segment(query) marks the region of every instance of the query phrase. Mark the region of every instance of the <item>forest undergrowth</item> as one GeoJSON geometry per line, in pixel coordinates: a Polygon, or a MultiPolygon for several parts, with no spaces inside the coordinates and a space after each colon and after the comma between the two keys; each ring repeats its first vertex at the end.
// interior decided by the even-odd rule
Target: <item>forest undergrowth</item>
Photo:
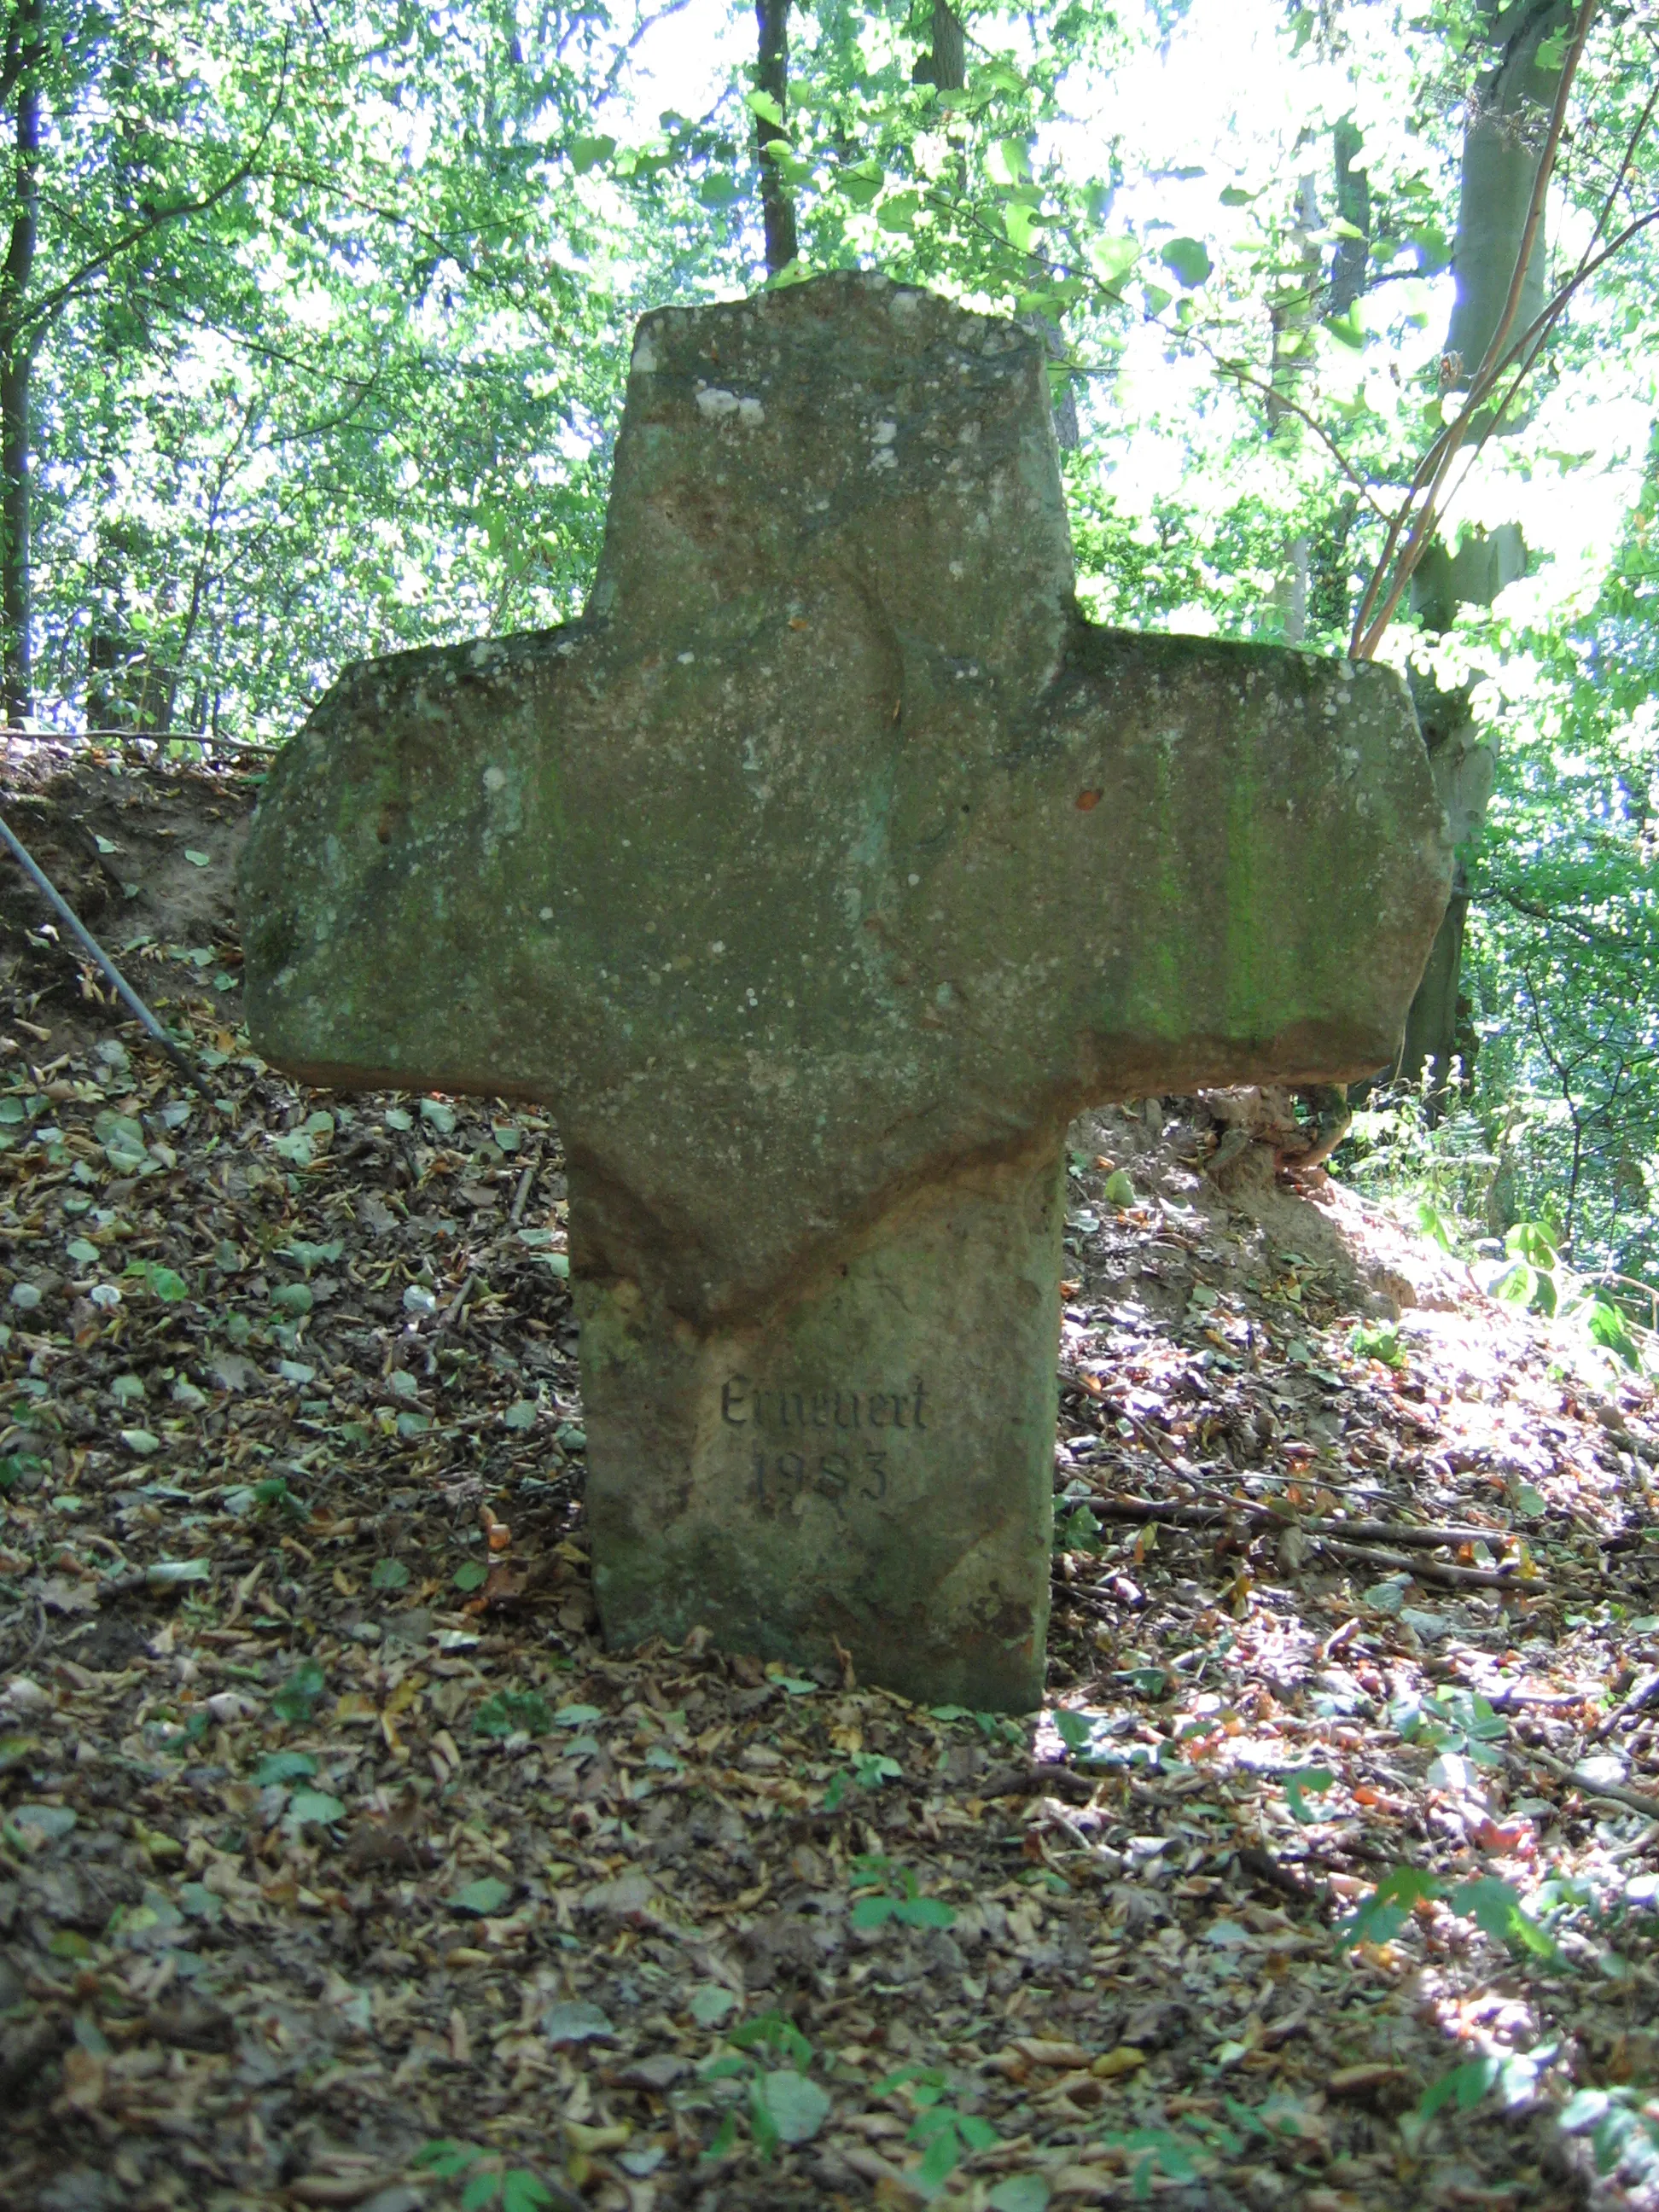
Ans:
{"type": "Polygon", "coordinates": [[[1210,1176],[1218,1126],[1195,1101],[1099,1114],[1072,1133],[1048,1703],[1024,1720],[917,1706],[842,1673],[763,1665],[708,1644],[611,1655],[597,1637],[581,1504],[584,1451],[557,1133],[539,1112],[458,1098],[302,1092],[258,1062],[241,1030],[232,881],[251,782],[42,752],[11,765],[7,817],[197,1055],[211,1106],[100,995],[9,868],[0,1037],[0,2116],[18,2211],[588,2203],[609,2211],[880,2204],[1001,2212],[1143,2201],[1211,2208],[1659,2205],[1659,1551],[1652,1513],[1659,1432],[1647,1383],[1479,1291],[1466,1269],[1339,1183],[1210,1176]]]}

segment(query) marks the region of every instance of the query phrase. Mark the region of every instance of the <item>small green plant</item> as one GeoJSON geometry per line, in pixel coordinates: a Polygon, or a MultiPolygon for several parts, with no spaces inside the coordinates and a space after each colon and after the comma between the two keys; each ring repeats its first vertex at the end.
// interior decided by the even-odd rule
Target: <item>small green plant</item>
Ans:
{"type": "Polygon", "coordinates": [[[0,1495],[9,1492],[15,1485],[21,1481],[27,1484],[29,1478],[39,1474],[43,1463],[38,1457],[22,1454],[9,1454],[0,1457],[0,1495]]]}
{"type": "Polygon", "coordinates": [[[501,2212],[542,2212],[542,2209],[569,2199],[555,2194],[530,2167],[507,2166],[501,2154],[489,2152],[481,2145],[444,2137],[427,2142],[414,2156],[410,2164],[441,2180],[457,2181],[466,2176],[459,2197],[463,2212],[479,2212],[499,2201],[501,2212]]]}
{"type": "Polygon", "coordinates": [[[1605,1291],[1570,1268],[1559,1256],[1556,1231],[1547,1223],[1530,1220],[1510,1227],[1504,1240],[1509,1265],[1486,1285],[1489,1295],[1505,1303],[1565,1322],[1583,1331],[1590,1341],[1634,1370],[1642,1366],[1642,1348],[1628,1316],[1605,1291]]]}
{"type": "Polygon", "coordinates": [[[1412,1868],[1396,1868],[1385,1876],[1369,1898],[1337,1926],[1338,1942],[1348,1948],[1366,1942],[1379,1945],[1390,1942],[1420,1904],[1442,1902],[1455,1914],[1473,1919],[1484,1932],[1504,1942],[1514,1952],[1526,1952],[1553,1966],[1560,1963],[1560,1952],[1547,1930],[1525,1911],[1513,1886],[1491,1875],[1451,1887],[1433,1875],[1412,1868]]]}
{"type": "Polygon", "coordinates": [[[271,1712],[279,1718],[297,1723],[307,1721],[325,1687],[325,1678],[321,1665],[313,1659],[302,1660],[271,1699],[271,1712]]]}
{"type": "Polygon", "coordinates": [[[957,2102],[946,2102],[952,2085],[943,2069],[912,2064],[900,2069],[877,2086],[874,2094],[882,2098],[907,2089],[917,2113],[906,2138],[924,2151],[914,2179],[930,2194],[939,2189],[967,2154],[994,2148],[1001,2140],[996,2129],[981,2116],[962,2111],[957,2102]]]}
{"type": "Polygon", "coordinates": [[[1085,1504],[1077,1504],[1063,1519],[1056,1517],[1054,1545],[1058,1551],[1094,1553],[1102,1549],[1103,1541],[1100,1526],[1085,1504]]]}
{"type": "MultiPolygon", "coordinates": [[[[751,2142],[762,2159],[769,2159],[781,2145],[809,2142],[820,2130],[832,2108],[829,2094],[808,2075],[814,2055],[811,2044],[785,2016],[775,2010],[743,2023],[727,2036],[728,2055],[716,2057],[701,2070],[704,2081],[741,2081],[746,2087],[744,2101],[751,2142]],[[766,2065],[757,2051],[777,2063],[766,2065]]],[[[702,2158],[710,2162],[729,2156],[738,2145],[738,2113],[729,2111],[702,2158]]]]}
{"type": "MultiPolygon", "coordinates": [[[[888,1755],[860,1751],[849,1753],[850,1780],[864,1790],[874,1790],[889,1779],[902,1779],[902,1765],[888,1755]]],[[[844,1771],[834,1775],[823,1799],[823,1810],[834,1813],[844,1802],[849,1788],[849,1774],[844,1771]]]]}
{"type": "Polygon", "coordinates": [[[1479,1693],[1443,1685],[1426,1704],[1412,1694],[1396,1700],[1390,1707],[1390,1721],[1403,1739],[1467,1758],[1476,1765],[1494,1769],[1503,1765],[1503,1755],[1492,1747],[1507,1735],[1507,1723],[1479,1693]]]}
{"type": "Polygon", "coordinates": [[[1297,1823],[1311,1824],[1324,1817],[1309,1809],[1306,1801],[1307,1793],[1322,1794],[1334,1787],[1335,1778],[1330,1771],[1317,1768],[1287,1771],[1281,1777],[1289,1810],[1297,1823]]]}
{"type": "Polygon", "coordinates": [[[1156,2173],[1177,2185],[1194,2183],[1200,2178],[1192,2154],[1192,2146],[1179,2135],[1164,2128],[1146,2127],[1126,2133],[1103,2136],[1102,2142],[1123,2152],[1131,2173],[1133,2196],[1139,2202],[1151,2197],[1156,2173]]]}
{"type": "Polygon", "coordinates": [[[1626,2086],[1607,2089],[1586,2087],[1571,2098],[1559,2116],[1559,2124],[1566,2134],[1589,2134],[1598,2172],[1606,2176],[1623,2165],[1638,2179],[1650,2179],[1659,2173],[1659,2101],[1626,2086]]]}
{"type": "Polygon", "coordinates": [[[1349,1339],[1349,1348],[1353,1356],[1375,1359],[1397,1370],[1406,1365],[1406,1355],[1401,1342],[1397,1324],[1380,1322],[1372,1324],[1361,1323],[1353,1329],[1349,1339]]]}
{"type": "Polygon", "coordinates": [[[545,1699],[535,1692],[497,1691],[478,1708],[473,1721],[473,1733],[501,1741],[520,1731],[537,1737],[549,1733],[553,1724],[552,1712],[545,1699]]]}
{"type": "Polygon", "coordinates": [[[1551,2043],[1525,2053],[1488,2054],[1462,2063],[1441,2076],[1423,2093],[1416,2107],[1419,2119],[1427,2122],[1449,2106],[1460,2112],[1468,2111],[1495,2091],[1507,2109],[1526,2102],[1534,2095],[1539,2077],[1554,2057],[1559,2046],[1551,2043]]]}
{"type": "Polygon", "coordinates": [[[883,1856],[865,1856],[852,1861],[852,1887],[870,1892],[854,1900],[849,1917],[854,1929],[871,1929],[893,1921],[909,1927],[948,1929],[957,1922],[956,1910],[942,1899],[921,1896],[915,1874],[909,1869],[896,1867],[883,1856]]]}

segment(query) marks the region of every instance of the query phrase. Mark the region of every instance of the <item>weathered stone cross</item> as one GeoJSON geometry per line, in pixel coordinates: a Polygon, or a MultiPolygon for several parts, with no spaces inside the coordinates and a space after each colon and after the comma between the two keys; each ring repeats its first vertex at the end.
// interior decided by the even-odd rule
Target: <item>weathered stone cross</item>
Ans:
{"type": "Polygon", "coordinates": [[[1450,860],[1419,732],[1394,675],[1281,650],[1097,629],[1079,617],[1039,343],[876,276],[834,276],[743,303],[653,313],[638,328],[601,568],[587,617],[562,630],[356,665],[279,758],[260,810],[243,881],[251,1025],[260,1051],[316,1085],[415,1086],[551,1101],[568,1152],[595,1583],[607,1637],[620,1646],[707,1625],[729,1647],[803,1662],[849,1650],[864,1677],[929,1699],[1018,1711],[1041,1702],[1048,1580],[1065,1125],[1085,1103],[1204,1085],[1355,1077],[1388,1060],[1445,902],[1450,860]]]}

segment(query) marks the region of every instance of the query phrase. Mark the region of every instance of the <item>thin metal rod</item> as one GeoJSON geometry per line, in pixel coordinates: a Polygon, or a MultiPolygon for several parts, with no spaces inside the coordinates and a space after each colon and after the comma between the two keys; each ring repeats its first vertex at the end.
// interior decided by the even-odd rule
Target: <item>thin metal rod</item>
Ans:
{"type": "Polygon", "coordinates": [[[139,997],[7,823],[0,817],[0,838],[30,879],[64,922],[145,1031],[165,1052],[196,1091],[216,1110],[216,1102],[191,1059],[139,997]]]}

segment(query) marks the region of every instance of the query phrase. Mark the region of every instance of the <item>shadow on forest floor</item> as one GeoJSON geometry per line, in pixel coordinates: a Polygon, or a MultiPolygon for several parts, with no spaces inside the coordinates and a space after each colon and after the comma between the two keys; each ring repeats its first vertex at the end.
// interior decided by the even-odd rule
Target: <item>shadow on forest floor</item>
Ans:
{"type": "Polygon", "coordinates": [[[246,792],[231,780],[120,772],[114,763],[13,789],[9,817],[108,940],[197,1045],[231,1112],[216,1119],[93,999],[8,871],[0,1053],[5,1344],[0,1349],[0,2104],[10,2127],[6,2201],[23,2212],[160,2207],[427,2206],[581,2200],[605,2209],[934,2204],[973,2212],[1156,2201],[1188,2207],[1349,2208],[1656,2203],[1641,2118],[1659,2082],[1654,1997],[1659,1634],[1646,1393],[1574,1370],[1560,1347],[1351,1193],[1284,1189],[1263,1153],[1224,1195],[1203,1171],[1217,1133],[1191,1101],[1093,1115],[1073,1133],[1048,1707],[1025,1723],[940,1709],[703,1647],[611,1656],[595,1641],[581,1511],[582,1445],[556,1135],[541,1115],[465,1101],[299,1093],[247,1056],[228,890],[246,792]]]}

